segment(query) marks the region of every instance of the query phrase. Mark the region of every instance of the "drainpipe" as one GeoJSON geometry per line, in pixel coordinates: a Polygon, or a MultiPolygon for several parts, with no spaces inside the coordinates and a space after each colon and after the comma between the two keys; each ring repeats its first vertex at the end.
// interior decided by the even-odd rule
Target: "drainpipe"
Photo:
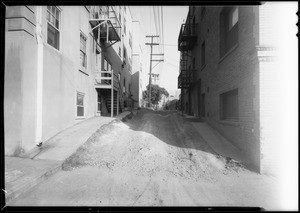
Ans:
{"type": "Polygon", "coordinates": [[[37,6],[36,21],[36,36],[38,45],[37,48],[37,90],[36,97],[37,95],[36,104],[36,113],[37,111],[36,118],[36,130],[35,141],[37,146],[41,146],[42,144],[42,115],[43,87],[43,47],[42,26],[42,6],[37,6]]]}

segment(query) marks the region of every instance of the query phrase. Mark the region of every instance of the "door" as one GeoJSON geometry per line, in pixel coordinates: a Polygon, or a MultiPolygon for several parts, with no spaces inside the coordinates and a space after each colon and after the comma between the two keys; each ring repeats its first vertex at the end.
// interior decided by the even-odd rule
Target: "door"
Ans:
{"type": "Polygon", "coordinates": [[[201,97],[202,101],[201,99],[201,117],[205,117],[205,93],[203,93],[201,97]]]}
{"type": "Polygon", "coordinates": [[[201,107],[202,109],[201,104],[201,78],[198,84],[197,97],[198,95],[197,99],[198,98],[197,104],[198,108],[197,116],[200,117],[201,117],[201,107]]]}

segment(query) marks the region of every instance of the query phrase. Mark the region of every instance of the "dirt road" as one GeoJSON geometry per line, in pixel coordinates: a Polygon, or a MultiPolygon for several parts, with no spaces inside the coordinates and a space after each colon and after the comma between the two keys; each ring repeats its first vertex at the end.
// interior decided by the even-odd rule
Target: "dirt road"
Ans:
{"type": "Polygon", "coordinates": [[[164,112],[158,112],[147,110],[139,110],[133,118],[125,122],[115,122],[100,129],[94,137],[77,150],[63,165],[63,170],[15,201],[12,205],[55,205],[106,206],[116,205],[127,206],[251,206],[262,207],[268,210],[279,210],[278,193],[276,189],[277,181],[270,177],[256,174],[245,169],[236,162],[225,158],[216,154],[189,122],[178,113],[174,111],[164,112]]]}

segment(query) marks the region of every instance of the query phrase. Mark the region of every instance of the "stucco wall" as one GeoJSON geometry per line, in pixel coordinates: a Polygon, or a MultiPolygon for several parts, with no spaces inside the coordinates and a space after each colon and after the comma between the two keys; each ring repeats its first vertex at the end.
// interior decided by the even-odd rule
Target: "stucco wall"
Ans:
{"type": "Polygon", "coordinates": [[[6,10],[6,22],[5,45],[5,76],[4,95],[5,145],[5,155],[19,155],[35,146],[35,132],[36,100],[36,62],[37,54],[36,49],[37,43],[34,34],[35,30],[34,13],[35,12],[24,6],[6,7],[6,10]]]}
{"type": "MultiPolygon", "coordinates": [[[[60,49],[56,50],[45,42],[44,49],[44,66],[43,101],[43,140],[45,141],[60,131],[84,119],[94,116],[96,113],[96,91],[94,87],[94,65],[93,67],[94,60],[93,49],[91,45],[91,40],[92,38],[89,34],[89,15],[87,10],[83,7],[65,6],[67,7],[61,7],[61,14],[60,49]],[[86,46],[88,63],[87,68],[84,72],[80,71],[79,61],[80,37],[80,32],[82,32],[87,38],[86,46]],[[84,93],[84,118],[77,118],[76,113],[76,98],[77,92],[84,93]],[[73,21],[75,17],[78,21],[73,21]]],[[[46,36],[47,27],[46,19],[44,19],[43,28],[44,32],[46,36]]],[[[44,7],[43,14],[46,15],[46,8],[44,7]]]]}

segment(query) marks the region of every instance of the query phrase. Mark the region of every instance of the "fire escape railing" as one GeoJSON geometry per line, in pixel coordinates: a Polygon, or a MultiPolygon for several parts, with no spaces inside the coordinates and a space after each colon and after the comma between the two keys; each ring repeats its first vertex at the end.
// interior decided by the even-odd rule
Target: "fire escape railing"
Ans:
{"type": "Polygon", "coordinates": [[[196,42],[197,38],[197,34],[196,32],[197,28],[197,24],[182,24],[180,31],[180,33],[178,39],[178,50],[181,51],[186,51],[191,50],[196,42]]]}

